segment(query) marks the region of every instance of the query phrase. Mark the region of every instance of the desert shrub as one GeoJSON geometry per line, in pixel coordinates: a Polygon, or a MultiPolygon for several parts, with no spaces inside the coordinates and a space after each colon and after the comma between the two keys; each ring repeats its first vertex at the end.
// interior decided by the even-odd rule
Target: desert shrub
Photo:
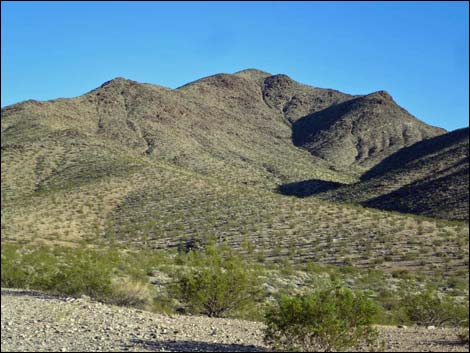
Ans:
{"type": "Polygon", "coordinates": [[[265,333],[265,342],[276,349],[298,351],[322,351],[343,350],[347,348],[355,348],[361,345],[371,345],[375,342],[377,334],[371,325],[377,308],[374,303],[361,294],[338,286],[333,286],[329,288],[316,291],[309,295],[297,296],[281,296],[267,311],[265,319],[266,326],[265,333]]]}
{"type": "Polygon", "coordinates": [[[458,338],[460,342],[460,343],[464,344],[468,344],[470,340],[469,333],[469,329],[468,327],[463,329],[458,333],[458,338]]]}
{"type": "Polygon", "coordinates": [[[466,311],[465,312],[463,316],[463,319],[460,320],[460,324],[462,327],[458,333],[458,336],[460,343],[465,344],[469,344],[470,340],[469,325],[470,322],[469,317],[469,302],[468,297],[462,307],[462,309],[466,311]]]}
{"type": "Polygon", "coordinates": [[[101,299],[108,297],[112,290],[111,284],[112,276],[112,266],[110,259],[105,259],[90,253],[81,252],[74,254],[75,258],[62,262],[58,258],[57,270],[53,271],[45,272],[45,275],[50,274],[46,279],[44,275],[39,276],[32,284],[35,288],[43,289],[62,294],[73,296],[87,295],[94,298],[101,299]]]}
{"type": "Polygon", "coordinates": [[[186,305],[189,312],[206,315],[212,317],[239,316],[245,311],[251,311],[261,297],[262,293],[257,280],[257,271],[227,248],[210,245],[204,249],[196,252],[192,251],[185,255],[184,263],[187,270],[179,273],[177,280],[171,291],[178,299],[186,305]]]}
{"type": "Polygon", "coordinates": [[[150,302],[149,288],[145,283],[145,274],[149,267],[158,262],[155,257],[144,253],[140,256],[131,254],[121,254],[116,250],[85,250],[73,248],[52,248],[44,247],[34,248],[22,247],[15,245],[3,244],[2,248],[1,263],[1,287],[32,289],[45,291],[50,293],[77,297],[85,295],[104,302],[130,306],[143,306],[150,302]]]}
{"type": "Polygon", "coordinates": [[[394,292],[387,289],[382,288],[377,291],[376,297],[374,299],[377,304],[378,308],[377,315],[376,313],[374,321],[376,324],[387,325],[396,325],[401,323],[398,311],[400,306],[400,297],[394,292]]]}
{"type": "Polygon", "coordinates": [[[19,260],[19,256],[17,247],[6,244],[2,244],[1,251],[1,286],[7,288],[26,288],[28,278],[28,274],[26,269],[21,266],[21,262],[19,260]]]}
{"type": "Polygon", "coordinates": [[[112,284],[112,293],[110,296],[110,302],[117,305],[122,306],[127,306],[141,308],[148,308],[152,305],[153,299],[153,294],[152,290],[147,283],[127,277],[126,278],[114,280],[112,284]]]}
{"type": "Polygon", "coordinates": [[[460,326],[468,322],[469,313],[468,300],[459,303],[455,299],[445,295],[440,295],[435,291],[429,289],[421,293],[404,295],[400,303],[400,308],[402,312],[402,321],[406,321],[423,325],[429,325],[442,326],[446,325],[455,326],[460,326]]]}
{"type": "Polygon", "coordinates": [[[111,253],[101,257],[97,252],[73,249],[57,250],[46,248],[38,248],[34,249],[20,248],[16,246],[4,245],[2,249],[2,286],[11,287],[42,290],[54,293],[73,296],[88,295],[95,298],[104,298],[111,292],[111,277],[114,258],[111,253]]]}

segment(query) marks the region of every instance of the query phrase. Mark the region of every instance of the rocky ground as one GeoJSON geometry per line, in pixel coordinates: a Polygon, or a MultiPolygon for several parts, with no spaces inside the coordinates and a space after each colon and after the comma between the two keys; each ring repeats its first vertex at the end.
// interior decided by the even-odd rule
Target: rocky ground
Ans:
{"type": "MultiPolygon", "coordinates": [[[[111,306],[91,301],[86,298],[78,299],[54,297],[30,291],[7,289],[1,289],[1,351],[174,351],[262,351],[267,349],[262,340],[263,324],[248,321],[188,316],[167,316],[134,309],[111,306]]],[[[455,330],[449,329],[442,329],[379,327],[387,351],[468,351],[469,346],[458,343],[455,330]]]]}

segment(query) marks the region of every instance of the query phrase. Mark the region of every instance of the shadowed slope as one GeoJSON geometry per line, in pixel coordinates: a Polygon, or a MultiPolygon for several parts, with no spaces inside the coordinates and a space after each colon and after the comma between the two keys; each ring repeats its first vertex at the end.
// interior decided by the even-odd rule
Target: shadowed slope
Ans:
{"type": "Polygon", "coordinates": [[[322,193],[320,197],[332,200],[341,201],[360,202],[368,206],[390,210],[423,214],[428,216],[452,219],[468,220],[468,208],[469,194],[468,190],[469,152],[469,128],[464,128],[439,136],[422,141],[398,151],[364,174],[361,182],[322,193]]]}
{"type": "Polygon", "coordinates": [[[352,96],[335,90],[312,87],[296,82],[286,75],[279,74],[265,78],[262,91],[264,101],[270,107],[282,113],[286,119],[290,124],[305,116],[316,112],[354,97],[352,96]]]}
{"type": "Polygon", "coordinates": [[[366,170],[372,167],[391,154],[418,141],[444,133],[443,129],[433,127],[421,122],[395,103],[388,93],[381,91],[365,96],[352,99],[330,107],[298,120],[293,126],[293,140],[295,145],[306,149],[313,154],[333,163],[341,168],[355,167],[366,170]]]}

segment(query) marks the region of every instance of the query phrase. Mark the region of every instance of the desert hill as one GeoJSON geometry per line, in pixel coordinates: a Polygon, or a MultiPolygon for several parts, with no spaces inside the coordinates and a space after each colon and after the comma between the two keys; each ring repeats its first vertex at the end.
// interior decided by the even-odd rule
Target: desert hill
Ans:
{"type": "MultiPolygon", "coordinates": [[[[162,249],[179,247],[190,242],[212,239],[226,242],[241,252],[264,261],[313,261],[332,264],[353,264],[364,267],[377,266],[387,269],[404,268],[446,272],[462,271],[469,251],[462,247],[469,224],[421,218],[309,198],[302,199],[285,196],[276,192],[277,186],[309,180],[319,180],[326,188],[358,182],[362,173],[375,170],[391,156],[414,143],[445,134],[444,130],[427,125],[408,114],[383,92],[361,97],[301,84],[284,75],[274,75],[251,69],[232,74],[219,74],[204,78],[175,89],[116,78],[79,97],[42,102],[31,100],[2,108],[1,127],[2,241],[41,244],[102,244],[115,243],[133,247],[162,249]],[[447,240],[438,248],[432,243],[435,238],[447,240]],[[442,253],[452,254],[443,262],[442,253]],[[383,138],[376,138],[383,129],[383,138]]],[[[462,173],[445,180],[466,186],[462,173]]],[[[428,190],[432,187],[423,182],[415,190],[428,190]]],[[[424,213],[409,207],[406,212],[424,213]]]]}
{"type": "Polygon", "coordinates": [[[469,198],[468,185],[469,171],[468,167],[469,141],[469,128],[464,128],[422,141],[400,150],[390,156],[362,175],[359,182],[347,185],[336,183],[327,183],[313,180],[284,185],[280,190],[285,193],[306,196],[316,195],[324,199],[336,201],[361,203],[365,206],[418,214],[441,218],[459,220],[468,220],[468,210],[469,198]]]}
{"type": "Polygon", "coordinates": [[[381,91],[349,100],[338,104],[332,105],[325,109],[304,117],[296,122],[293,127],[293,138],[294,144],[306,149],[315,155],[329,161],[339,167],[350,167],[357,166],[367,170],[375,165],[393,153],[416,142],[444,133],[443,129],[432,127],[418,120],[396,104],[387,92],[381,91]]]}
{"type": "Polygon", "coordinates": [[[395,104],[387,94],[381,92],[358,98],[333,90],[310,87],[296,82],[285,75],[272,75],[256,70],[247,70],[234,74],[218,74],[198,80],[174,90],[155,85],[143,84],[117,77],[81,97],[43,102],[29,101],[2,109],[2,128],[3,144],[29,144],[39,139],[65,134],[118,143],[123,147],[142,152],[198,172],[233,180],[233,174],[237,174],[237,180],[247,183],[273,183],[301,180],[309,176],[316,179],[350,182],[362,171],[376,164],[400,148],[429,137],[443,133],[442,129],[433,128],[415,119],[395,104]]]}

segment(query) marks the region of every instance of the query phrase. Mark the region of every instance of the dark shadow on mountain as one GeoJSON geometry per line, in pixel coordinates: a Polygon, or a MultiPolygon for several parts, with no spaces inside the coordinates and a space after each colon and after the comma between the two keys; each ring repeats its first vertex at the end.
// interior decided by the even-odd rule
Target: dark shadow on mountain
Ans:
{"type": "Polygon", "coordinates": [[[284,195],[292,196],[296,196],[301,198],[310,196],[327,191],[336,189],[347,184],[340,183],[336,182],[313,179],[303,181],[284,184],[280,185],[277,189],[278,192],[284,195]]]}
{"type": "Polygon", "coordinates": [[[361,203],[364,206],[389,211],[394,211],[417,214],[452,220],[469,220],[469,201],[468,191],[469,175],[469,165],[449,175],[437,179],[425,180],[419,180],[411,184],[405,186],[388,194],[385,194],[361,203]],[[450,211],[443,217],[437,217],[433,211],[436,209],[442,209],[444,204],[450,211]]]}
{"type": "Polygon", "coordinates": [[[233,344],[214,343],[193,341],[178,341],[170,340],[166,341],[133,339],[129,344],[134,348],[140,347],[147,350],[152,351],[186,352],[263,352],[267,350],[253,345],[233,344]]]}
{"type": "Polygon", "coordinates": [[[344,102],[332,105],[324,109],[303,117],[294,122],[292,126],[292,141],[295,146],[302,147],[308,140],[310,135],[317,131],[328,129],[330,127],[358,102],[359,98],[354,98],[344,102]]]}
{"type": "Polygon", "coordinates": [[[458,129],[448,133],[420,141],[410,146],[403,148],[384,159],[378,164],[366,172],[361,177],[362,181],[370,179],[377,176],[385,174],[387,171],[399,168],[406,165],[408,163],[433,154],[453,146],[457,148],[460,141],[468,143],[469,135],[469,127],[466,128],[458,129]]]}

